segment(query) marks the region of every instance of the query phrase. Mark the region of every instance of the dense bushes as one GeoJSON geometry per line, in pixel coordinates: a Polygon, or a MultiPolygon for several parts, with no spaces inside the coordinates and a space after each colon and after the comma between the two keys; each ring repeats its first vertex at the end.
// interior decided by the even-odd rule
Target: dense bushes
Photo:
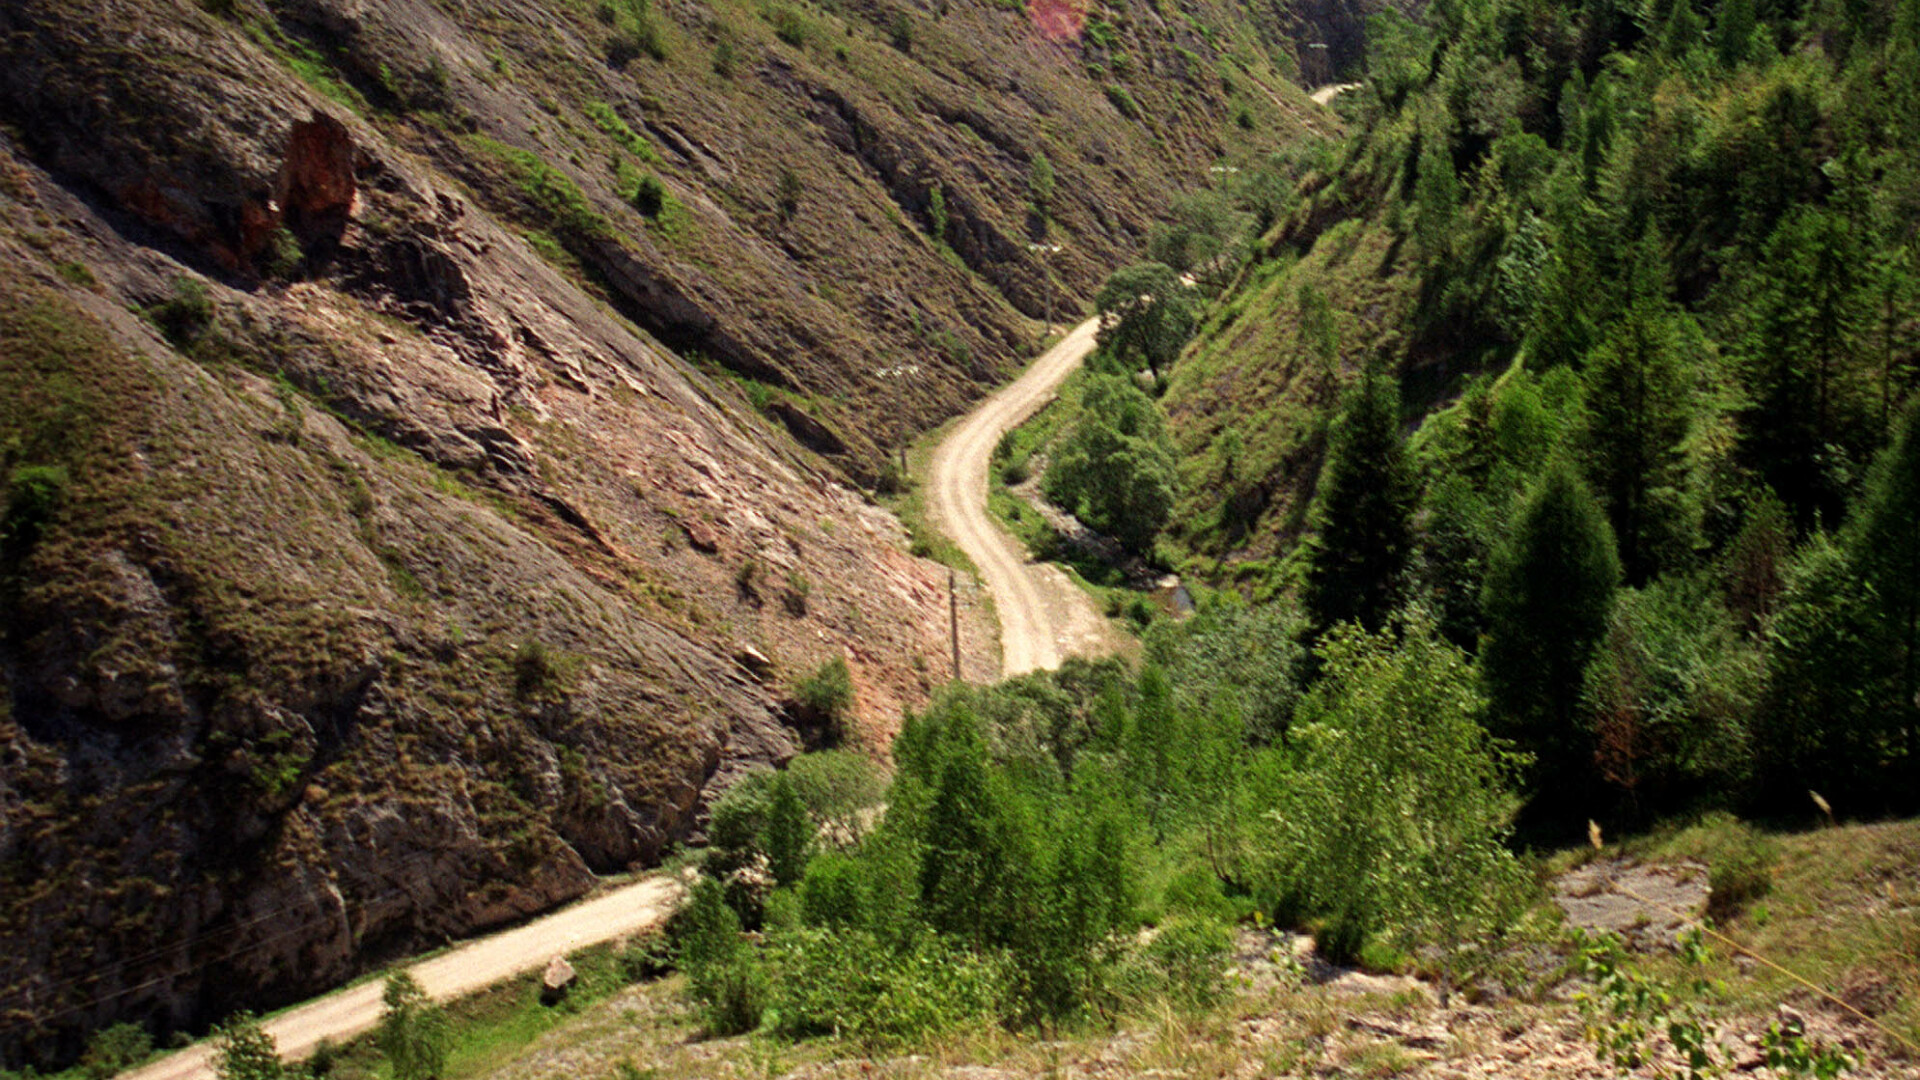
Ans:
{"type": "Polygon", "coordinates": [[[1525,883],[1501,844],[1511,807],[1495,748],[1478,724],[1481,703],[1467,660],[1422,620],[1372,636],[1342,630],[1320,650],[1321,681],[1300,697],[1304,657],[1286,642],[1301,620],[1205,598],[1200,618],[1156,629],[1149,654],[1168,660],[1183,686],[1149,663],[1136,677],[1117,661],[1079,662],[984,689],[949,686],[924,713],[909,716],[893,746],[896,771],[880,812],[860,813],[879,791],[845,756],[800,757],[785,775],[750,777],[714,808],[707,872],[678,930],[681,960],[708,1027],[717,1032],[763,1026],[791,1038],[830,1033],[886,1045],[980,1025],[1057,1025],[1096,1021],[1144,1004],[1203,1010],[1222,998],[1233,923],[1260,911],[1320,925],[1337,954],[1354,955],[1368,942],[1438,942],[1442,970],[1466,979],[1513,915],[1525,883]],[[1274,673],[1240,680],[1261,645],[1298,660],[1274,673]],[[1250,739],[1244,708],[1261,717],[1259,739],[1250,739]],[[762,928],[757,948],[740,934],[748,925],[762,928]]]}
{"type": "Polygon", "coordinates": [[[1082,412],[1078,424],[1067,434],[1043,482],[1048,498],[1071,511],[1092,527],[1115,537],[1135,552],[1145,551],[1170,514],[1177,482],[1173,454],[1158,405],[1123,376],[1097,375],[1089,377],[1082,395],[1082,412]]]}

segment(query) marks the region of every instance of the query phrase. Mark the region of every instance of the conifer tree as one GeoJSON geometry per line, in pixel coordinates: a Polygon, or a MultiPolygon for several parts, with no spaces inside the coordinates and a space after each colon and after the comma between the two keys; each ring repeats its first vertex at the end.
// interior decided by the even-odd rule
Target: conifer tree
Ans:
{"type": "Polygon", "coordinates": [[[1026,894],[1032,861],[1026,837],[1011,811],[1009,793],[991,772],[973,715],[969,712],[952,719],[957,728],[928,817],[919,886],[923,911],[934,929],[959,936],[976,947],[1008,945],[1021,924],[1016,902],[1026,894]]]}
{"type": "Polygon", "coordinates": [[[1920,781],[1920,404],[1908,408],[1891,445],[1878,456],[1848,532],[1848,542],[1864,585],[1874,630],[1872,644],[1880,655],[1880,666],[1887,674],[1887,685],[1868,688],[1869,708],[1878,714],[1875,725],[1902,743],[1897,752],[1905,755],[1912,778],[1920,781]]]}
{"type": "Polygon", "coordinates": [[[1535,755],[1535,776],[1543,792],[1574,797],[1591,763],[1590,741],[1580,715],[1577,688],[1582,685],[1585,668],[1606,628],[1621,571],[1610,526],[1585,484],[1564,460],[1555,460],[1531,492],[1508,541],[1496,552],[1488,577],[1484,606],[1490,628],[1480,657],[1495,729],[1535,755]]]}
{"type": "Polygon", "coordinates": [[[1418,493],[1399,433],[1399,397],[1397,384],[1388,376],[1369,373],[1352,393],[1336,427],[1317,495],[1318,530],[1310,553],[1304,598],[1315,633],[1322,633],[1341,622],[1357,621],[1370,630],[1378,630],[1400,600],[1413,543],[1411,519],[1418,493]]]}
{"type": "Polygon", "coordinates": [[[775,779],[768,808],[763,844],[768,857],[769,867],[777,883],[784,887],[797,886],[804,876],[815,832],[814,826],[803,802],[795,790],[787,773],[781,771],[775,779]]]}
{"type": "Polygon", "coordinates": [[[1801,530],[1811,528],[1818,517],[1832,524],[1839,516],[1842,495],[1829,465],[1834,450],[1852,443],[1852,352],[1864,315],[1857,245],[1844,215],[1802,205],[1788,214],[1767,242],[1756,320],[1749,338],[1749,390],[1754,402],[1745,419],[1746,453],[1768,483],[1793,510],[1801,530]]]}
{"type": "Polygon", "coordinates": [[[1737,67],[1747,59],[1753,34],[1757,23],[1753,0],[1724,0],[1718,10],[1714,36],[1716,55],[1723,66],[1730,69],[1737,67]]]}
{"type": "Polygon", "coordinates": [[[1682,317],[1665,314],[1651,301],[1636,305],[1586,360],[1589,420],[1586,441],[1590,472],[1614,530],[1628,582],[1642,583],[1689,552],[1697,530],[1689,498],[1690,476],[1684,447],[1695,407],[1674,324],[1682,317]]]}
{"type": "Polygon", "coordinates": [[[1460,198],[1460,186],[1444,131],[1429,130],[1424,135],[1424,145],[1418,160],[1418,172],[1415,189],[1417,211],[1415,230],[1422,255],[1431,263],[1440,261],[1448,249],[1460,198]]]}

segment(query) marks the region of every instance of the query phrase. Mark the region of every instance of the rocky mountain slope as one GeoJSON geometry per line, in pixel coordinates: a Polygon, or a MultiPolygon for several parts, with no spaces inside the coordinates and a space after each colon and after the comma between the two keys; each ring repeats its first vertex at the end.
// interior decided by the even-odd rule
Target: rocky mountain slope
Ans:
{"type": "Polygon", "coordinates": [[[1309,110],[1238,9],[920,7],[371,0],[117,0],[77,6],[22,0],[0,10],[0,468],[6,482],[0,594],[0,1051],[9,1061],[68,1059],[88,1028],[131,1018],[162,1034],[334,985],[381,957],[523,915],[587,891],[595,874],[649,861],[693,829],[702,800],[744,767],[789,756],[822,720],[792,697],[793,684],[831,658],[849,663],[856,723],[882,730],[944,675],[947,571],[909,553],[903,529],[846,483],[873,479],[892,444],[957,410],[1016,363],[1048,302],[1062,310],[1131,249],[1168,194],[1219,158],[1290,139],[1309,110]],[[1044,152],[1058,177],[1046,222],[1029,206],[1033,160],[1044,152]],[[1024,246],[1045,234],[1067,250],[1047,269],[1024,246]]]}

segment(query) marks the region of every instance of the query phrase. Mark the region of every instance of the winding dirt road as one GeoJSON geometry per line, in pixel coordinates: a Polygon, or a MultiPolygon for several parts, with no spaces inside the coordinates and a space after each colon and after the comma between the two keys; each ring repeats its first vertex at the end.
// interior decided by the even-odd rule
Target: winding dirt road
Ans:
{"type": "Polygon", "coordinates": [[[1096,609],[1091,598],[1054,565],[1030,561],[1023,545],[992,520],[987,511],[987,476],[993,451],[1000,437],[1039,409],[1094,348],[1098,319],[1081,324],[1032,364],[1025,374],[990,397],[956,426],[935,450],[930,463],[927,487],[929,516],[975,563],[992,598],[1001,624],[1002,675],[1007,677],[1057,666],[1068,655],[1100,655],[1114,651],[1118,644],[1115,631],[1096,609]]]}
{"type": "MultiPolygon", "coordinates": [[[[626,936],[659,922],[667,915],[681,887],[672,878],[656,876],[615,890],[508,931],[477,939],[407,968],[431,997],[440,1002],[470,993],[547,964],[552,957],[626,936]]],[[[282,1057],[291,1060],[306,1057],[323,1037],[338,1042],[372,1029],[381,1018],[383,982],[377,978],[313,1000],[263,1022],[264,1029],[275,1038],[282,1057]]],[[[211,1080],[214,1076],[210,1041],[204,1041],[120,1076],[117,1080],[211,1080]]]]}
{"type": "Polygon", "coordinates": [[[1346,91],[1360,88],[1360,83],[1349,83],[1347,84],[1333,84],[1324,86],[1312,92],[1309,96],[1315,102],[1323,106],[1329,106],[1335,97],[1346,91]]]}
{"type": "MultiPolygon", "coordinates": [[[[1087,596],[1057,566],[1030,562],[1022,545],[987,516],[987,473],[998,438],[1039,409],[1094,348],[1097,319],[1079,325],[1024,373],[966,417],[934,451],[927,485],[931,517],[977,564],[1001,618],[1004,675],[1055,668],[1066,655],[1102,655],[1118,647],[1117,635],[1087,596]]],[[[665,918],[680,887],[670,878],[653,877],[536,920],[524,926],[476,940],[407,968],[432,998],[442,1002],[483,988],[544,965],[554,956],[629,935],[665,918]]],[[[323,1037],[339,1042],[372,1029],[380,1019],[383,981],[371,980],[305,1003],[263,1022],[288,1060],[306,1057],[323,1037]]],[[[212,1080],[211,1046],[206,1041],[124,1074],[117,1080],[212,1080]]]]}

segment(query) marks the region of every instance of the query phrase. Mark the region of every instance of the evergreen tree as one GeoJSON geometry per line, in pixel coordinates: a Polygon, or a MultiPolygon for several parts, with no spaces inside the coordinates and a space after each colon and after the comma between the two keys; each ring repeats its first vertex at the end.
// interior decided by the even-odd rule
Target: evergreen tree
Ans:
{"type": "Polygon", "coordinates": [[[1741,530],[1728,549],[1723,574],[1727,606],[1743,630],[1752,636],[1761,633],[1772,614],[1784,583],[1791,552],[1791,526],[1785,507],[1770,490],[1764,490],[1751,504],[1741,530]]]}
{"type": "Polygon", "coordinates": [[[1837,521],[1844,494],[1833,457],[1853,444],[1853,350],[1863,315],[1857,245],[1844,215],[1802,205],[1787,215],[1767,243],[1756,319],[1749,338],[1749,390],[1754,403],[1745,418],[1746,454],[1768,483],[1793,510],[1800,528],[1810,529],[1816,520],[1837,521]]]}
{"type": "Polygon", "coordinates": [[[1873,309],[1873,338],[1880,354],[1879,393],[1879,423],[1883,430],[1890,424],[1894,407],[1907,388],[1916,349],[1910,331],[1916,287],[1914,248],[1902,243],[1884,249],[1873,259],[1870,290],[1873,309]]]}
{"type": "Polygon", "coordinates": [[[804,803],[795,790],[788,773],[782,771],[774,781],[766,821],[762,845],[768,856],[769,867],[777,883],[783,887],[797,886],[804,877],[815,834],[815,828],[804,803]]]}
{"type": "Polygon", "coordinates": [[[444,1013],[432,1003],[421,986],[410,973],[402,971],[388,976],[382,993],[383,1011],[376,1038],[377,1044],[389,1063],[393,1080],[434,1080],[445,1072],[450,1034],[444,1013]]]}
{"type": "Polygon", "coordinates": [[[1715,52],[1721,64],[1731,70],[1747,60],[1757,22],[1753,0],[1723,0],[1717,14],[1714,38],[1715,52]]]}
{"type": "Polygon", "coordinates": [[[953,717],[956,734],[928,815],[919,884],[922,908],[929,923],[937,930],[959,936],[975,947],[1010,945],[1030,913],[1021,909],[1033,863],[1028,838],[1013,813],[1004,779],[992,773],[971,712],[953,717]]]}
{"type": "Polygon", "coordinates": [[[1490,628],[1480,657],[1496,732],[1511,738],[1535,757],[1535,777],[1550,813],[1556,801],[1577,797],[1591,766],[1591,741],[1580,716],[1578,693],[1588,661],[1605,632],[1621,571],[1610,526],[1590,492],[1571,467],[1557,459],[1532,490],[1507,542],[1495,553],[1483,602],[1490,628]]]}
{"type": "Polygon", "coordinates": [[[1877,457],[1846,539],[1865,588],[1879,668],[1889,676],[1885,685],[1866,687],[1867,706],[1875,713],[1874,725],[1901,744],[1887,747],[1890,753],[1905,755],[1909,775],[1908,792],[1914,791],[1920,778],[1920,403],[1909,407],[1891,445],[1877,457]]]}
{"type": "Polygon", "coordinates": [[[1413,547],[1412,516],[1418,493],[1399,433],[1399,397],[1397,383],[1385,375],[1368,374],[1353,391],[1336,425],[1317,493],[1318,528],[1310,549],[1304,599],[1315,633],[1323,633],[1338,623],[1354,620],[1371,630],[1379,629],[1400,600],[1413,547]]]}
{"type": "Polygon", "coordinates": [[[1815,535],[1790,572],[1778,610],[1769,627],[1767,690],[1754,722],[1755,757],[1764,807],[1801,806],[1807,787],[1840,797],[1842,812],[1879,811],[1872,801],[1876,767],[1882,756],[1869,716],[1866,688],[1885,683],[1870,605],[1858,568],[1844,546],[1822,533],[1815,535]]]}
{"type": "Polygon", "coordinates": [[[1697,534],[1696,513],[1690,497],[1691,479],[1685,446],[1695,408],[1693,391],[1680,352],[1679,316],[1666,314],[1650,301],[1636,305],[1585,362],[1589,421],[1586,442],[1590,473],[1611,521],[1628,581],[1637,585],[1689,554],[1697,534]]]}
{"type": "Polygon", "coordinates": [[[1445,132],[1428,131],[1424,133],[1415,188],[1416,215],[1415,231],[1422,255],[1430,263],[1438,263],[1447,253],[1460,200],[1460,186],[1445,132]]]}

